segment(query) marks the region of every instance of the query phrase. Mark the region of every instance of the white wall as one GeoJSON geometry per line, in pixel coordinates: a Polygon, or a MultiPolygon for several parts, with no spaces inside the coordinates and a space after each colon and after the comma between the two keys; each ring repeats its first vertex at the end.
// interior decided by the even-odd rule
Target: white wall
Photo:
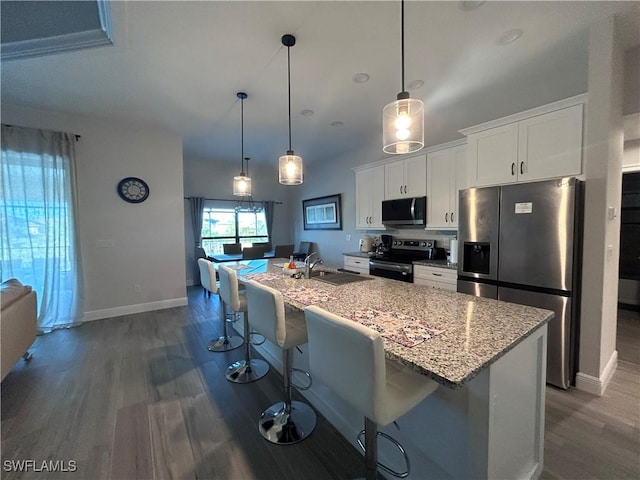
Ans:
{"type": "Polygon", "coordinates": [[[617,42],[614,18],[610,18],[591,27],[589,53],[589,100],[586,123],[584,169],[586,178],[585,201],[585,220],[579,370],[576,381],[578,388],[602,395],[616,367],[616,333],[622,168],[623,132],[622,105],[623,101],[624,53],[617,42]],[[616,212],[615,218],[609,215],[609,208],[616,212]]]}
{"type": "Polygon", "coordinates": [[[180,136],[153,127],[36,109],[28,107],[2,104],[2,121],[7,124],[69,132],[82,136],[76,146],[79,198],[79,230],[85,286],[85,319],[89,320],[186,304],[184,261],[184,236],[182,164],[182,140],[180,136]],[[149,184],[150,197],[142,204],[129,204],[120,199],[116,192],[117,182],[128,176],[140,177],[149,184]]]}
{"type": "MultiPolygon", "coordinates": [[[[274,219],[272,237],[272,245],[294,243],[292,215],[291,211],[295,206],[290,200],[291,192],[300,187],[280,185],[278,181],[277,158],[270,163],[264,164],[249,162],[249,173],[252,180],[252,196],[256,201],[271,200],[283,203],[274,205],[274,219]]],[[[240,198],[232,195],[232,178],[240,173],[240,158],[235,161],[224,161],[184,156],[184,197],[194,196],[233,200],[228,205],[232,208],[240,198]]],[[[187,285],[199,284],[199,280],[194,257],[194,250],[195,244],[188,201],[184,199],[185,263],[187,285]]]]}

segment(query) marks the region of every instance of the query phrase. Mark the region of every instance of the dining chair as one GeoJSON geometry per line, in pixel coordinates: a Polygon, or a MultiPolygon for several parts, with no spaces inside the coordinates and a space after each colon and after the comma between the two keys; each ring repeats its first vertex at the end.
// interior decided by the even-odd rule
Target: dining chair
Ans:
{"type": "Polygon", "coordinates": [[[264,258],[265,251],[263,247],[245,247],[242,251],[242,259],[259,259],[264,258]]]}
{"type": "Polygon", "coordinates": [[[276,245],[275,248],[275,253],[274,257],[277,258],[283,258],[288,259],[293,255],[294,251],[294,245],[292,244],[289,244],[285,245],[276,245]]]}
{"type": "Polygon", "coordinates": [[[237,243],[233,243],[235,244],[223,244],[223,250],[224,254],[228,255],[239,254],[242,252],[242,248],[241,244],[237,243]]]}
{"type": "Polygon", "coordinates": [[[293,253],[294,259],[299,260],[303,260],[308,256],[311,251],[312,242],[308,242],[304,241],[299,243],[299,247],[297,251],[293,253]]]}

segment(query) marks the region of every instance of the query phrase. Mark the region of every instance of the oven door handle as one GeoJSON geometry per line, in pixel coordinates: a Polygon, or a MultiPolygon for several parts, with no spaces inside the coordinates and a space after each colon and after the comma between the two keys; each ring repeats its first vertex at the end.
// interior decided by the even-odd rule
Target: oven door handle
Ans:
{"type": "Polygon", "coordinates": [[[401,272],[405,274],[409,274],[411,270],[411,266],[405,265],[400,265],[378,262],[370,259],[369,264],[370,268],[376,268],[382,270],[392,271],[397,272],[401,272]]]}

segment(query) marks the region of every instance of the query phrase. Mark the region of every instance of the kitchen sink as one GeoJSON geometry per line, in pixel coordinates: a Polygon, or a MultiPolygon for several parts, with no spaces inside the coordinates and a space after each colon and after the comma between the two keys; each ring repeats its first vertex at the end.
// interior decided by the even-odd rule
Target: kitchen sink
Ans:
{"type": "Polygon", "coordinates": [[[342,272],[338,272],[322,271],[312,272],[311,279],[327,283],[334,285],[342,285],[350,283],[371,280],[371,278],[367,276],[358,274],[354,274],[342,272]]]}

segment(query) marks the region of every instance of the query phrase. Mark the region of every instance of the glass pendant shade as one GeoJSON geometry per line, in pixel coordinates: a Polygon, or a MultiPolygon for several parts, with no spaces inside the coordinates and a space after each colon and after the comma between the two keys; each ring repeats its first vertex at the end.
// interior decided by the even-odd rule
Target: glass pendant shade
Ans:
{"type": "Polygon", "coordinates": [[[235,176],[233,180],[233,196],[251,196],[251,178],[242,174],[238,176],[235,176]]]}
{"type": "Polygon", "coordinates": [[[288,151],[286,155],[281,156],[279,159],[279,183],[286,185],[298,185],[303,183],[303,168],[302,157],[295,155],[293,151],[288,151]]]}
{"type": "MultiPolygon", "coordinates": [[[[404,154],[418,151],[424,147],[424,106],[421,100],[409,98],[405,94],[406,98],[401,98],[386,105],[383,110],[383,151],[390,154],[404,154]]],[[[399,98],[403,95],[399,93],[399,98]]]]}

